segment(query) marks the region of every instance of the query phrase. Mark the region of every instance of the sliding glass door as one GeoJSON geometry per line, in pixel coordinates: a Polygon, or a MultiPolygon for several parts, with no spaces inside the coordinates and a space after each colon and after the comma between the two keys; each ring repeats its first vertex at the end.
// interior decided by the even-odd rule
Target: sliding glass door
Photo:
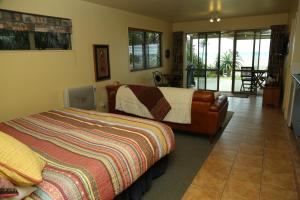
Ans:
{"type": "Polygon", "coordinates": [[[219,89],[219,59],[220,53],[219,55],[220,49],[220,33],[207,33],[207,44],[206,48],[207,52],[206,67],[206,90],[211,90],[218,91],[219,89]]]}
{"type": "MultiPolygon", "coordinates": [[[[241,70],[246,68],[250,70],[252,70],[253,62],[254,49],[255,39],[255,32],[253,31],[237,31],[235,37],[235,50],[234,77],[234,91],[232,92],[239,92],[243,91],[242,88],[242,77],[241,70]]],[[[251,87],[248,82],[246,87],[251,87]]],[[[251,81],[251,77],[250,75],[250,80],[249,82],[251,81]]]]}
{"type": "Polygon", "coordinates": [[[193,64],[195,67],[195,71],[193,75],[194,81],[193,87],[196,89],[201,89],[218,91],[219,87],[219,69],[220,35],[219,31],[215,33],[205,33],[187,34],[187,61],[188,65],[193,64]]]}
{"type": "Polygon", "coordinates": [[[242,69],[257,70],[267,70],[268,68],[269,54],[270,44],[271,30],[254,30],[252,31],[236,31],[235,35],[234,62],[234,69],[233,86],[234,84],[233,92],[251,92],[251,91],[243,89],[242,85],[244,80],[241,73],[242,69]]]}
{"type": "Polygon", "coordinates": [[[189,86],[193,87],[196,89],[201,89],[217,91],[238,92],[244,92],[242,89],[242,83],[241,70],[245,68],[245,67],[251,70],[268,70],[268,65],[270,42],[271,30],[258,30],[236,31],[187,34],[187,62],[188,66],[192,64],[195,68],[193,73],[192,82],[189,86]]]}
{"type": "Polygon", "coordinates": [[[230,31],[231,32],[222,32],[221,35],[221,39],[220,58],[220,72],[219,87],[219,91],[231,92],[232,90],[232,83],[233,71],[233,66],[234,38],[234,32],[230,31]]]}

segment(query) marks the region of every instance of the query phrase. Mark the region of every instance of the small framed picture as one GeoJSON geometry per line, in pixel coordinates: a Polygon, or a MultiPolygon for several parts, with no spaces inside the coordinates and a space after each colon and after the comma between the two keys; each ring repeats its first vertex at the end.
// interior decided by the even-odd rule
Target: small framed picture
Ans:
{"type": "Polygon", "coordinates": [[[95,73],[95,80],[98,81],[106,80],[110,79],[110,72],[109,53],[109,46],[107,45],[93,45],[94,55],[95,73]]]}

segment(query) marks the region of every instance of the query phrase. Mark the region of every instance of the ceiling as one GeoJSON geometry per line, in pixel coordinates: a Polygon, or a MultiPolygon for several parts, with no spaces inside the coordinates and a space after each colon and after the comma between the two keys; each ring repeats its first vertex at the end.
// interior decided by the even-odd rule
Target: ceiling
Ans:
{"type": "Polygon", "coordinates": [[[207,19],[211,17],[212,13],[216,13],[223,18],[227,18],[247,16],[281,13],[288,12],[290,6],[294,0],[83,0],[91,2],[131,12],[164,20],[171,22],[191,21],[207,19]]]}

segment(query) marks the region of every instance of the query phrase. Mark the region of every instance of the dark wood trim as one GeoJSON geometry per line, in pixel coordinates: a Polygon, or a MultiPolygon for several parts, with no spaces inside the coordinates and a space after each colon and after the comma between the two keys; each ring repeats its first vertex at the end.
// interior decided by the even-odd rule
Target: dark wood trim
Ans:
{"type": "Polygon", "coordinates": [[[218,50],[218,54],[217,69],[218,69],[217,74],[217,79],[218,77],[217,84],[217,91],[219,91],[220,76],[220,63],[221,49],[221,32],[217,33],[219,34],[219,42],[218,46],[219,44],[218,50]]]}
{"type": "Polygon", "coordinates": [[[257,66],[258,68],[257,69],[261,68],[260,67],[260,60],[261,46],[261,41],[262,35],[262,31],[260,31],[259,45],[258,59],[257,66]]]}
{"type": "Polygon", "coordinates": [[[47,15],[43,15],[31,13],[16,11],[17,10],[2,9],[0,9],[1,11],[12,12],[16,13],[17,12],[17,13],[31,15],[41,17],[46,17],[58,19],[69,20],[73,20],[69,18],[58,17],[47,15]]]}
{"type": "Polygon", "coordinates": [[[146,33],[144,30],[143,35],[143,42],[142,46],[143,58],[143,67],[146,68],[147,68],[148,64],[147,61],[148,57],[146,51],[146,33]]]}
{"type": "Polygon", "coordinates": [[[131,69],[130,72],[135,72],[139,71],[148,70],[160,68],[164,67],[163,66],[159,66],[157,67],[146,68],[140,69],[131,69]]]}
{"type": "Polygon", "coordinates": [[[232,77],[232,93],[236,92],[234,91],[235,85],[235,80],[236,64],[236,56],[237,40],[237,31],[234,31],[234,37],[233,52],[233,67],[232,74],[233,72],[232,77]]]}
{"type": "Polygon", "coordinates": [[[128,31],[131,30],[129,31],[134,31],[147,32],[158,33],[162,34],[163,32],[151,30],[138,28],[128,27],[128,31]]]}
{"type": "Polygon", "coordinates": [[[205,69],[204,67],[205,73],[205,87],[204,87],[206,91],[207,89],[207,37],[208,33],[206,33],[205,36],[205,67],[204,65],[205,69]]]}
{"type": "Polygon", "coordinates": [[[252,70],[254,70],[255,59],[255,55],[256,41],[256,31],[252,32],[254,33],[253,40],[253,48],[252,53],[253,51],[252,56],[252,70]]]}

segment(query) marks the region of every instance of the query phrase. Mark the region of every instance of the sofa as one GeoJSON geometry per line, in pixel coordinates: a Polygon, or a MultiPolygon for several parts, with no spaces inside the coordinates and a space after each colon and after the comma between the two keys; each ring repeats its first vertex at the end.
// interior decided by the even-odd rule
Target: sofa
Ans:
{"type": "MultiPolygon", "coordinates": [[[[186,131],[197,134],[202,134],[210,136],[211,138],[217,133],[225,119],[228,107],[228,101],[226,96],[220,96],[215,98],[214,92],[210,91],[205,91],[199,90],[195,91],[193,95],[191,117],[191,124],[183,124],[167,122],[162,122],[168,125],[172,128],[176,130],[186,131]]],[[[120,85],[108,85],[106,87],[108,99],[108,109],[110,113],[113,113],[127,115],[132,115],[130,114],[116,110],[115,107],[116,97],[117,91],[120,85]]]]}

